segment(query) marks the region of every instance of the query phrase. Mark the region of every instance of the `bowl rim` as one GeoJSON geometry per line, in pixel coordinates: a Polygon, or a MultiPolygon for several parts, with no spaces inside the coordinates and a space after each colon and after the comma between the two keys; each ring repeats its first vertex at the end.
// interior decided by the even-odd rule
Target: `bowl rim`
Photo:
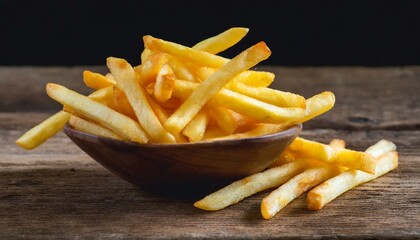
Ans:
{"type": "Polygon", "coordinates": [[[281,135],[289,136],[294,135],[298,136],[302,131],[303,127],[301,123],[293,125],[285,129],[278,132],[253,137],[232,139],[225,139],[194,142],[178,143],[151,143],[141,144],[136,142],[125,140],[121,140],[100,136],[95,135],[78,130],[74,128],[68,123],[66,123],[63,129],[65,133],[68,137],[73,137],[82,138],[85,140],[99,140],[103,142],[111,143],[116,144],[125,144],[129,146],[134,146],[148,148],[161,148],[163,147],[168,148],[199,146],[202,147],[208,146],[223,145],[235,145],[244,143],[249,142],[265,142],[266,140],[275,139],[281,135]]]}

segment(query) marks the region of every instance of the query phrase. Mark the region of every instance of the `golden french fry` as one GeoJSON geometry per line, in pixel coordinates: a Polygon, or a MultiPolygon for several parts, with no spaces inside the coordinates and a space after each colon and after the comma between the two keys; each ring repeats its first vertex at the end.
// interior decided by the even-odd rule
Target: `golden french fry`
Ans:
{"type": "Polygon", "coordinates": [[[96,73],[90,72],[92,71],[85,70],[83,73],[83,79],[87,87],[94,89],[99,89],[104,88],[115,85],[116,83],[115,81],[102,75],[103,74],[96,73]]]}
{"type": "Polygon", "coordinates": [[[178,79],[194,82],[195,81],[195,77],[191,71],[186,64],[185,64],[180,60],[177,58],[173,57],[169,57],[169,59],[168,63],[171,67],[172,68],[174,73],[178,79]]]}
{"type": "Polygon", "coordinates": [[[48,83],[46,89],[49,96],[53,99],[61,103],[62,105],[67,106],[71,109],[71,113],[75,115],[98,123],[104,127],[109,129],[121,136],[132,141],[140,143],[148,143],[148,138],[137,122],[130,118],[122,114],[87,97],[66,88],[58,84],[48,83]]]}
{"type": "Polygon", "coordinates": [[[236,181],[221,189],[208,195],[202,199],[194,203],[194,206],[203,210],[214,211],[223,209],[230,205],[235,204],[247,197],[270,188],[277,187],[286,182],[311,164],[311,162],[307,160],[300,160],[285,164],[285,165],[273,168],[270,168],[262,172],[251,175],[243,179],[236,181]]]}
{"type": "Polygon", "coordinates": [[[60,111],[38,124],[26,132],[14,142],[19,146],[27,150],[30,150],[36,148],[63,129],[64,126],[68,121],[71,115],[63,111],[60,111]]]}
{"type": "Polygon", "coordinates": [[[165,127],[172,132],[180,132],[202,108],[212,96],[216,95],[218,91],[222,89],[226,83],[228,83],[234,76],[256,65],[261,61],[266,59],[270,56],[271,52],[263,41],[244,51],[227,63],[197,87],[174,114],[170,116],[165,123],[165,127]]]}
{"type": "Polygon", "coordinates": [[[187,125],[184,129],[183,128],[182,134],[188,137],[190,142],[197,142],[202,140],[208,123],[209,118],[206,112],[207,111],[201,110],[187,125]]]}
{"type": "Polygon", "coordinates": [[[145,48],[147,48],[153,51],[159,51],[167,53],[182,59],[197,63],[204,66],[220,68],[230,60],[204,51],[203,51],[187,47],[180,44],[175,43],[156,38],[146,34],[143,38],[145,48]]]}
{"type": "Polygon", "coordinates": [[[221,129],[227,134],[232,134],[236,129],[238,127],[238,123],[232,111],[226,108],[220,107],[214,107],[210,109],[210,114],[212,117],[217,123],[220,128],[221,129]]]}
{"type": "Polygon", "coordinates": [[[99,136],[116,139],[119,140],[123,140],[123,138],[118,135],[110,130],[91,122],[78,117],[73,115],[71,115],[69,120],[69,124],[74,128],[77,130],[87,133],[99,136]]]}
{"type": "Polygon", "coordinates": [[[396,145],[392,142],[385,139],[382,139],[375,144],[369,147],[365,152],[371,155],[376,158],[388,152],[395,151],[396,151],[396,145]]]}
{"type": "MultiPolygon", "coordinates": [[[[168,62],[168,58],[166,54],[162,52],[157,52],[152,54],[151,54],[143,64],[136,68],[136,74],[137,72],[139,78],[138,80],[142,86],[146,86],[151,83],[155,81],[158,74],[163,65],[167,63],[168,62]]],[[[113,73],[114,77],[116,76],[113,73]]]]}
{"type": "Polygon", "coordinates": [[[170,66],[166,64],[164,64],[160,70],[156,78],[156,81],[154,85],[154,89],[153,93],[156,100],[160,102],[165,102],[171,98],[175,82],[175,76],[170,66]]]}
{"type": "MultiPolygon", "coordinates": [[[[319,210],[321,209],[330,202],[345,192],[359,185],[367,182],[377,178],[398,167],[398,153],[394,151],[390,151],[381,155],[377,160],[378,166],[375,174],[371,174],[361,171],[354,169],[350,169],[334,177],[319,185],[310,191],[307,196],[307,203],[308,209],[313,210],[319,210]]],[[[384,149],[382,151],[387,151],[390,149],[384,149]]]]}
{"type": "Polygon", "coordinates": [[[363,152],[346,149],[340,149],[331,147],[331,146],[297,137],[288,147],[291,151],[296,153],[302,156],[310,158],[314,158],[325,162],[338,164],[339,165],[364,171],[370,173],[374,173],[377,166],[377,164],[374,157],[369,154],[363,152]]]}
{"type": "Polygon", "coordinates": [[[215,36],[206,39],[200,42],[193,46],[193,48],[198,50],[205,51],[210,53],[215,54],[219,53],[233,46],[237,43],[249,32],[248,28],[237,27],[233,27],[215,36]]]}
{"type": "Polygon", "coordinates": [[[264,219],[270,219],[273,217],[290,202],[301,195],[303,193],[328,179],[340,173],[340,170],[338,166],[324,163],[320,166],[313,168],[307,170],[294,177],[269,194],[269,195],[262,200],[261,209],[261,213],[264,219]]]}
{"type": "MultiPolygon", "coordinates": [[[[16,144],[24,149],[29,150],[33,149],[39,146],[47,140],[55,135],[62,130],[64,126],[68,121],[71,115],[63,111],[60,111],[33,127],[22,135],[16,140],[16,144]]],[[[99,102],[106,105],[108,99],[112,96],[112,87],[105,87],[97,90],[88,96],[93,100],[99,102]]]]}
{"type": "Polygon", "coordinates": [[[250,71],[243,72],[232,79],[233,80],[226,85],[227,89],[228,88],[232,85],[239,83],[245,84],[252,87],[267,87],[273,82],[275,77],[274,73],[263,71],[256,71],[248,70],[250,71]]]}
{"type": "Polygon", "coordinates": [[[141,85],[140,86],[136,80],[134,71],[130,64],[124,59],[109,57],[107,60],[107,65],[111,72],[115,78],[118,85],[125,94],[130,103],[133,108],[138,120],[140,124],[154,142],[171,143],[175,142],[175,138],[164,128],[156,116],[149,103],[147,100],[145,91],[141,85]]]}
{"type": "Polygon", "coordinates": [[[269,88],[265,87],[252,87],[240,82],[229,84],[228,89],[229,89],[242,94],[279,107],[293,107],[306,108],[306,101],[304,97],[300,95],[292,93],[269,88]]]}
{"type": "Polygon", "coordinates": [[[137,118],[134,111],[127,98],[125,94],[120,90],[118,86],[113,86],[113,97],[114,105],[116,106],[115,109],[116,110],[121,113],[135,120],[137,120],[137,118]]]}
{"type": "Polygon", "coordinates": [[[211,141],[216,138],[221,137],[226,135],[226,133],[222,130],[221,130],[219,126],[216,125],[210,126],[210,120],[209,118],[209,122],[203,137],[202,140],[205,141],[211,141]]]}

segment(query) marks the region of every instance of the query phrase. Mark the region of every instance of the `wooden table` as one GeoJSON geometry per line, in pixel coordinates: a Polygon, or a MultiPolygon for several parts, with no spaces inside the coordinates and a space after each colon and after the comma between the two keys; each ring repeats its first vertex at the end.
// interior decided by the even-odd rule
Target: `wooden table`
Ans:
{"type": "Polygon", "coordinates": [[[353,67],[288,68],[284,67],[259,67],[276,73],[276,80],[273,87],[301,94],[308,97],[325,90],[332,90],[336,96],[336,105],[330,112],[304,124],[303,137],[328,143],[333,138],[343,138],[351,149],[362,150],[383,138],[393,141],[397,145],[400,156],[399,168],[380,178],[348,192],[336,199],[321,211],[313,212],[306,209],[306,196],[302,196],[291,203],[271,220],[263,220],[259,212],[260,202],[268,192],[260,193],[226,209],[216,212],[206,212],[192,207],[193,200],[165,198],[148,193],[116,177],[79,150],[62,132],[35,150],[25,151],[14,145],[14,141],[25,131],[61,107],[46,96],[45,87],[46,82],[56,82],[83,93],[90,92],[82,83],[82,71],[86,69],[105,73],[105,67],[84,66],[75,67],[0,67],[0,201],[0,239],[113,238],[121,239],[144,238],[174,239],[195,238],[218,239],[302,238],[309,239],[329,238],[410,239],[420,239],[420,66],[375,68],[353,67]]]}

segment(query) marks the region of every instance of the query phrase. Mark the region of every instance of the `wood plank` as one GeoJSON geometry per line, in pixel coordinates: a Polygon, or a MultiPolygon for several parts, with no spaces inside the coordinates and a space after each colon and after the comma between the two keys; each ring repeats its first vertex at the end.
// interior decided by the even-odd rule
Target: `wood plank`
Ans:
{"type": "Polygon", "coordinates": [[[420,237],[420,169],[419,164],[420,130],[397,131],[387,130],[357,131],[325,129],[303,131],[301,136],[318,141],[327,142],[333,138],[341,138],[347,141],[351,149],[362,150],[380,139],[385,138],[395,142],[400,153],[400,168],[380,178],[348,192],[336,199],[321,211],[313,212],[306,209],[305,196],[301,196],[286,207],[272,220],[263,220],[259,211],[260,202],[268,192],[257,194],[235,205],[218,212],[205,212],[191,206],[195,199],[173,199],[148,193],[118,178],[97,164],[74,145],[62,132],[37,149],[27,152],[18,148],[12,143],[24,130],[18,121],[13,129],[0,129],[1,138],[0,159],[0,239],[21,238],[43,239],[48,238],[150,238],[181,239],[186,238],[227,239],[227,238],[272,239],[303,238],[308,239],[333,238],[407,239],[420,237]]]}
{"type": "MultiPolygon", "coordinates": [[[[323,91],[330,90],[336,94],[336,105],[331,111],[315,119],[308,122],[303,126],[307,129],[322,128],[349,129],[420,129],[420,119],[415,117],[420,115],[420,95],[417,87],[420,82],[420,66],[371,68],[357,67],[276,67],[262,66],[257,69],[272,71],[276,74],[276,80],[271,87],[300,94],[307,98],[323,91]]],[[[45,83],[50,82],[56,82],[83,93],[90,92],[87,88],[83,86],[82,73],[84,69],[105,73],[107,68],[98,66],[68,67],[0,67],[0,112],[19,112],[28,111],[33,112],[46,111],[51,112],[59,110],[60,106],[46,96],[45,91],[45,83]]]]}

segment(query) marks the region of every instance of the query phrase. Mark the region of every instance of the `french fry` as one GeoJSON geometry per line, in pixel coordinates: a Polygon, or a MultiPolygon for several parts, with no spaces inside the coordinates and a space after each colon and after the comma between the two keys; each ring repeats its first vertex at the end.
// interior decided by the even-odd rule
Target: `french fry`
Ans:
{"type": "Polygon", "coordinates": [[[216,72],[216,69],[208,67],[201,67],[196,70],[196,74],[199,82],[203,82],[205,80],[210,76],[216,72]]]}
{"type": "Polygon", "coordinates": [[[210,114],[212,117],[217,123],[220,128],[221,129],[227,134],[231,134],[235,131],[238,126],[238,124],[237,120],[234,116],[232,111],[226,108],[220,107],[214,107],[210,109],[210,114]]]}
{"type": "MultiPolygon", "coordinates": [[[[60,111],[55,114],[49,117],[26,132],[21,136],[17,139],[15,143],[19,146],[27,150],[32,150],[39,146],[62,130],[64,126],[68,121],[71,115],[63,111],[60,111]]],[[[108,99],[111,97],[112,91],[110,93],[111,87],[107,87],[97,90],[88,96],[88,97],[97,102],[104,104],[106,104],[108,99]]]]}
{"type": "Polygon", "coordinates": [[[172,69],[169,65],[165,64],[164,64],[160,70],[156,78],[156,81],[154,85],[154,89],[153,93],[156,100],[160,102],[165,102],[171,98],[175,82],[175,76],[172,69]]]}
{"type": "Polygon", "coordinates": [[[175,43],[156,38],[149,35],[143,37],[144,46],[150,50],[158,52],[158,51],[167,53],[182,59],[197,63],[204,66],[211,67],[219,68],[226,64],[230,60],[217,55],[216,55],[203,51],[187,47],[180,44],[175,43]]]}
{"type": "Polygon", "coordinates": [[[195,82],[195,77],[191,71],[186,64],[185,64],[180,60],[177,58],[170,56],[169,59],[168,63],[171,67],[172,68],[174,73],[178,79],[194,82],[195,82]]]}
{"type": "Polygon", "coordinates": [[[145,90],[137,82],[133,68],[131,66],[126,60],[112,57],[108,57],[107,60],[107,65],[111,72],[115,78],[118,85],[125,94],[130,103],[133,108],[138,120],[143,128],[154,142],[169,143],[175,142],[175,138],[165,129],[163,127],[150,106],[149,102],[147,100],[145,90]]]}
{"type": "Polygon", "coordinates": [[[339,165],[364,171],[370,173],[374,173],[377,166],[377,164],[374,157],[369,154],[363,152],[355,151],[347,149],[338,149],[318,142],[312,141],[297,137],[288,147],[291,151],[296,153],[302,156],[310,158],[314,158],[325,162],[338,164],[339,165]]]}
{"type": "Polygon", "coordinates": [[[181,131],[201,109],[206,104],[208,100],[224,87],[224,85],[230,81],[233,77],[257,64],[261,61],[266,59],[270,56],[271,52],[263,41],[244,51],[227,63],[197,87],[178,109],[173,115],[171,115],[165,123],[165,127],[170,131],[175,133],[181,131]]]}
{"type": "Polygon", "coordinates": [[[263,71],[255,71],[249,70],[238,75],[234,78],[233,78],[231,82],[226,85],[227,88],[237,83],[241,83],[254,87],[267,87],[273,82],[275,77],[274,73],[263,71]]]}
{"type": "Polygon", "coordinates": [[[110,130],[91,122],[78,117],[73,115],[71,115],[69,120],[69,124],[74,128],[77,130],[94,135],[120,140],[124,139],[118,135],[110,130]]]}
{"type": "Polygon", "coordinates": [[[113,86],[113,100],[115,107],[116,105],[115,110],[135,120],[137,120],[137,118],[134,111],[127,98],[125,94],[120,90],[118,86],[113,86]]]}
{"type": "Polygon", "coordinates": [[[146,48],[142,51],[141,56],[141,63],[144,64],[147,60],[147,58],[150,58],[148,57],[154,53],[149,49],[146,48]]]}
{"type": "Polygon", "coordinates": [[[269,88],[265,87],[251,87],[247,85],[240,82],[235,82],[237,83],[230,84],[228,88],[229,89],[242,94],[279,107],[293,107],[306,108],[306,101],[304,97],[300,95],[292,93],[269,88]]]}
{"type": "Polygon", "coordinates": [[[377,143],[366,150],[366,152],[378,158],[376,161],[378,166],[374,175],[354,169],[350,169],[334,177],[319,185],[310,191],[307,196],[307,205],[309,210],[319,210],[321,209],[330,202],[345,192],[357,186],[377,178],[398,167],[398,153],[394,151],[397,149],[393,143],[385,140],[382,140],[377,143]]]}
{"type": "Polygon", "coordinates": [[[148,143],[148,137],[137,122],[130,118],[122,114],[87,97],[66,88],[58,84],[48,83],[46,89],[48,95],[53,99],[65,106],[68,106],[71,110],[71,114],[99,123],[100,125],[113,131],[119,135],[131,141],[142,143],[148,143]]]}
{"type": "Polygon", "coordinates": [[[206,39],[200,42],[193,46],[193,48],[198,50],[205,51],[210,53],[215,54],[219,53],[233,46],[241,40],[249,31],[249,28],[235,27],[227,30],[215,36],[206,39]]]}
{"type": "Polygon", "coordinates": [[[209,120],[209,118],[206,111],[203,109],[190,121],[184,129],[183,128],[182,134],[188,137],[190,142],[197,142],[203,139],[204,134],[209,120]]]}
{"type": "Polygon", "coordinates": [[[111,73],[108,73],[104,76],[107,77],[109,79],[113,80],[115,83],[116,84],[115,80],[111,73]]]}
{"type": "MultiPolygon", "coordinates": [[[[146,86],[152,82],[154,82],[162,66],[168,62],[168,58],[166,54],[162,52],[158,52],[151,54],[147,59],[140,67],[136,68],[136,72],[138,73],[139,77],[139,81],[142,86],[146,86]]],[[[114,77],[116,76],[113,73],[114,77]]]]}
{"type": "Polygon", "coordinates": [[[115,81],[102,75],[103,74],[96,73],[90,72],[92,71],[85,70],[83,73],[83,78],[84,82],[88,87],[96,90],[99,89],[104,88],[115,85],[116,83],[115,81]]]}
{"type": "Polygon", "coordinates": [[[311,166],[312,162],[307,160],[297,160],[278,167],[268,169],[262,172],[254,174],[240,180],[234,182],[219,190],[208,195],[202,199],[194,203],[194,206],[201,209],[209,211],[215,211],[223,209],[244,199],[259,192],[272,188],[277,187],[286,182],[307,167],[311,166]]]}
{"type": "Polygon", "coordinates": [[[63,129],[64,126],[68,121],[71,115],[63,111],[60,111],[38,124],[26,132],[21,136],[17,139],[15,143],[19,146],[27,150],[31,150],[39,146],[46,141],[63,129]]]}
{"type": "Polygon", "coordinates": [[[261,213],[264,219],[270,219],[273,217],[290,202],[301,195],[303,193],[328,179],[340,173],[340,170],[338,166],[324,163],[321,166],[309,169],[305,171],[294,177],[269,194],[269,195],[262,200],[261,207],[261,213]]]}

